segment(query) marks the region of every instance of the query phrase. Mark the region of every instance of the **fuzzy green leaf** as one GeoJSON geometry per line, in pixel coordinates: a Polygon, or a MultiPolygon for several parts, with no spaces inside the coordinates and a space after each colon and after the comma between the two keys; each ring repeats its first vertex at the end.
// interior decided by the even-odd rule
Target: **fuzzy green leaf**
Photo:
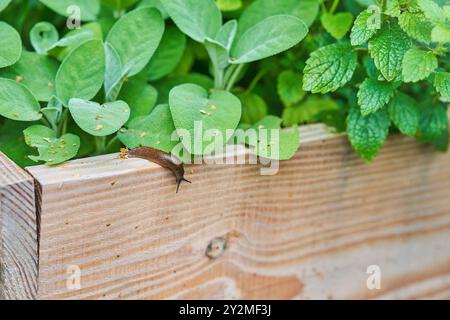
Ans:
{"type": "Polygon", "coordinates": [[[443,132],[448,131],[448,119],[447,112],[446,108],[441,105],[420,104],[419,129],[419,137],[420,141],[425,142],[431,142],[441,136],[443,132]]]}
{"type": "Polygon", "coordinates": [[[100,0],[38,0],[52,10],[61,15],[65,17],[69,17],[75,13],[80,13],[81,21],[91,21],[95,20],[97,16],[100,11],[100,0]]]}
{"type": "Polygon", "coordinates": [[[24,140],[23,130],[24,130],[31,124],[27,122],[20,122],[8,119],[4,119],[4,120],[0,126],[0,151],[22,168],[28,166],[34,165],[34,162],[27,156],[34,150],[26,144],[24,140]]]}
{"type": "Polygon", "coordinates": [[[419,120],[419,110],[416,103],[413,99],[406,95],[402,93],[398,93],[390,102],[388,108],[389,114],[392,121],[399,130],[404,134],[410,136],[415,136],[417,132],[418,128],[419,120]]]}
{"type": "Polygon", "coordinates": [[[0,70],[0,77],[16,80],[27,87],[32,93],[38,101],[42,101],[46,102],[50,100],[53,95],[55,95],[55,77],[59,66],[56,61],[49,57],[32,52],[23,51],[21,57],[17,63],[9,67],[0,70]]]}
{"type": "Polygon", "coordinates": [[[56,93],[66,107],[71,98],[78,98],[86,100],[92,99],[98,92],[101,88],[105,77],[105,51],[102,42],[97,40],[90,40],[73,50],[63,61],[56,75],[56,93]]]}
{"type": "Polygon", "coordinates": [[[218,6],[220,10],[224,12],[231,11],[235,11],[241,8],[242,8],[243,5],[242,0],[216,0],[218,6]]]}
{"type": "Polygon", "coordinates": [[[377,155],[384,144],[389,132],[390,122],[389,116],[386,110],[382,109],[375,113],[373,113],[367,116],[363,116],[358,108],[355,107],[351,109],[347,119],[347,130],[349,139],[353,147],[360,156],[367,161],[372,161],[377,155]]]}
{"type": "Polygon", "coordinates": [[[308,34],[308,27],[299,19],[295,17],[286,15],[276,15],[267,18],[250,28],[241,36],[236,39],[236,43],[233,47],[231,52],[232,54],[231,63],[236,64],[241,64],[259,60],[272,56],[289,49],[299,43],[308,34]]]}
{"type": "Polygon", "coordinates": [[[137,117],[149,115],[152,110],[155,106],[158,98],[158,93],[154,87],[148,84],[144,81],[137,79],[131,79],[125,83],[118,98],[128,104],[131,110],[129,121],[137,117]]]}
{"type": "Polygon", "coordinates": [[[450,43],[450,26],[446,25],[436,25],[433,29],[431,33],[431,38],[433,43],[434,42],[446,44],[450,43]]]}
{"type": "Polygon", "coordinates": [[[156,106],[152,113],[149,115],[138,117],[129,122],[128,127],[120,130],[118,136],[121,142],[126,146],[131,149],[142,146],[150,147],[170,153],[178,143],[178,141],[172,141],[171,138],[175,130],[169,106],[165,104],[156,106]]]}
{"type": "Polygon", "coordinates": [[[0,0],[0,12],[4,10],[11,2],[13,0],[0,0]]]}
{"type": "Polygon", "coordinates": [[[246,94],[240,97],[242,104],[242,114],[241,123],[249,124],[252,125],[264,118],[268,113],[268,107],[265,101],[258,95],[254,93],[246,94]]]}
{"type": "Polygon", "coordinates": [[[72,116],[77,125],[86,132],[94,136],[106,136],[117,132],[128,120],[130,116],[130,108],[124,101],[118,101],[112,102],[101,105],[98,103],[75,98],[69,101],[69,109],[72,116]]]}
{"type": "Polygon", "coordinates": [[[425,17],[422,13],[418,12],[405,12],[400,15],[399,20],[399,24],[402,29],[411,37],[417,40],[428,44],[431,40],[431,34],[433,26],[425,17]]]}
{"type": "Polygon", "coordinates": [[[387,82],[378,81],[371,78],[367,78],[361,85],[358,91],[357,98],[358,96],[358,103],[361,108],[361,114],[364,116],[376,112],[388,103],[394,94],[394,87],[391,83],[387,82]]]}
{"type": "Polygon", "coordinates": [[[303,82],[301,74],[295,72],[291,70],[283,71],[278,77],[277,84],[278,93],[281,99],[285,106],[289,106],[298,102],[303,99],[306,93],[302,88],[303,82]]]}
{"type": "Polygon", "coordinates": [[[432,0],[417,0],[417,3],[422,11],[423,11],[427,19],[428,19],[434,22],[440,22],[444,23],[445,21],[445,13],[443,9],[436,3],[432,0]]]}
{"type": "Polygon", "coordinates": [[[446,102],[450,102],[450,73],[446,72],[435,72],[434,86],[437,92],[441,95],[441,99],[446,102]]]}
{"type": "Polygon", "coordinates": [[[306,124],[311,123],[318,120],[318,117],[326,112],[339,110],[339,106],[332,100],[328,98],[323,98],[316,96],[309,96],[305,101],[297,105],[290,107],[284,109],[282,116],[284,126],[289,127],[299,124],[306,124]]]}
{"type": "Polygon", "coordinates": [[[180,30],[196,41],[203,42],[205,38],[214,39],[222,25],[222,15],[214,0],[165,0],[161,2],[170,16],[180,30]]]}
{"type": "Polygon", "coordinates": [[[9,79],[4,79],[0,78],[0,115],[7,118],[18,121],[34,121],[38,120],[43,116],[40,112],[40,105],[28,88],[21,84],[9,79]]]}
{"type": "Polygon", "coordinates": [[[354,52],[349,44],[333,44],[321,48],[313,52],[307,62],[304,70],[303,87],[304,91],[310,91],[313,93],[325,93],[335,91],[351,80],[357,64],[357,54],[354,52]]]}
{"type": "Polygon", "coordinates": [[[107,43],[111,44],[118,54],[123,67],[130,70],[128,74],[130,77],[140,72],[149,62],[156,50],[163,36],[165,25],[160,13],[157,9],[149,7],[144,7],[132,11],[121,18],[111,29],[106,39],[107,43]]]}
{"type": "Polygon", "coordinates": [[[432,52],[415,49],[409,49],[404,56],[403,63],[402,72],[404,82],[416,82],[427,78],[438,66],[438,61],[432,52]]]}
{"type": "Polygon", "coordinates": [[[165,32],[158,48],[148,64],[145,68],[145,72],[148,81],[156,81],[169,74],[174,70],[181,60],[186,46],[186,36],[175,27],[169,27],[165,32]]]}
{"type": "Polygon", "coordinates": [[[371,56],[374,60],[375,64],[386,80],[391,81],[395,80],[401,75],[403,58],[407,50],[411,47],[411,43],[410,39],[407,35],[398,25],[390,23],[386,23],[382,28],[369,42],[369,51],[371,56]]]}
{"type": "Polygon", "coordinates": [[[386,2],[386,6],[385,11],[384,13],[392,17],[399,17],[401,13],[401,8],[399,0],[388,0],[386,2]]]}
{"type": "Polygon", "coordinates": [[[55,132],[47,127],[40,125],[35,125],[24,130],[25,142],[30,146],[38,149],[39,155],[37,156],[29,156],[30,159],[36,162],[43,161],[48,165],[57,165],[73,158],[76,156],[80,147],[80,139],[78,136],[71,134],[66,134],[59,138],[57,138],[55,132]]]}
{"type": "Polygon", "coordinates": [[[3,68],[12,65],[18,61],[21,55],[22,49],[22,45],[20,36],[18,32],[12,27],[6,23],[0,20],[0,68],[3,68]]]}
{"type": "Polygon", "coordinates": [[[364,10],[366,11],[361,12],[356,19],[352,29],[350,37],[351,39],[351,44],[354,46],[361,45],[365,43],[376,33],[378,29],[378,25],[375,24],[372,20],[373,13],[368,10],[364,10]]]}
{"type": "Polygon", "coordinates": [[[343,38],[349,31],[352,25],[353,19],[353,15],[348,12],[339,12],[341,13],[334,14],[324,13],[321,17],[321,22],[326,31],[331,34],[334,38],[339,40],[343,38]]]}
{"type": "Polygon", "coordinates": [[[37,53],[42,54],[46,54],[48,50],[54,46],[58,42],[59,36],[57,29],[51,23],[45,22],[40,22],[33,26],[30,32],[30,41],[33,47],[37,53]]]}
{"type": "Polygon", "coordinates": [[[228,92],[220,90],[214,90],[210,96],[205,89],[197,85],[191,84],[186,84],[175,87],[170,91],[169,102],[170,108],[176,129],[186,129],[190,133],[190,137],[181,136],[181,139],[186,150],[192,154],[199,155],[213,151],[207,152],[209,146],[212,142],[207,140],[197,141],[198,146],[194,142],[194,136],[195,122],[202,125],[202,129],[200,133],[203,135],[206,131],[219,133],[224,140],[222,144],[225,144],[230,137],[226,134],[228,130],[234,130],[237,126],[241,117],[241,103],[239,99],[232,94],[228,92]]]}

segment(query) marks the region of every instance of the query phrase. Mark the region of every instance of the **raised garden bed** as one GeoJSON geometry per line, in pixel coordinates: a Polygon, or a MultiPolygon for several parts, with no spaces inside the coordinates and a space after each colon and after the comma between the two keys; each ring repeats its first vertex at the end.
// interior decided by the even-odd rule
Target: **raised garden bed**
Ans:
{"type": "Polygon", "coordinates": [[[27,168],[27,174],[2,156],[0,169],[1,283],[1,291],[4,298],[66,299],[71,298],[95,299],[224,298],[254,299],[315,298],[448,298],[450,281],[450,251],[446,249],[450,239],[450,155],[439,153],[406,137],[392,136],[376,161],[368,165],[353,152],[345,136],[331,134],[321,125],[301,127],[302,147],[293,159],[283,163],[277,176],[261,176],[257,165],[200,165],[187,167],[187,176],[194,184],[184,186],[179,194],[174,193],[173,175],[156,165],[140,159],[119,160],[116,154],[72,161],[57,167],[36,166],[27,168]],[[381,273],[381,289],[369,290],[366,283],[369,276],[366,272],[371,265],[379,266],[381,273]],[[81,289],[73,289],[70,280],[79,266],[81,289]],[[33,179],[36,186],[36,197],[33,191],[33,179]]]}

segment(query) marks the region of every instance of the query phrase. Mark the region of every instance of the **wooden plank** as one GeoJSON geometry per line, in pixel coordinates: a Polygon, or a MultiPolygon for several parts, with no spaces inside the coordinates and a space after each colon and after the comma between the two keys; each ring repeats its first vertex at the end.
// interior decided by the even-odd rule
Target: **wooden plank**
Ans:
{"type": "Polygon", "coordinates": [[[38,242],[34,185],[34,179],[0,152],[0,299],[31,299],[35,298],[37,290],[38,258],[38,242]]]}
{"type": "Polygon", "coordinates": [[[41,220],[39,298],[127,299],[212,298],[252,299],[373,298],[450,298],[450,155],[438,153],[410,138],[397,136],[392,137],[374,163],[366,164],[356,156],[344,136],[330,135],[321,124],[302,128],[302,147],[292,160],[281,163],[280,172],[274,176],[261,176],[257,165],[200,165],[187,167],[187,178],[193,181],[193,185],[183,185],[180,193],[176,195],[173,178],[169,172],[152,163],[137,159],[122,160],[113,155],[73,161],[56,168],[41,166],[28,169],[40,184],[42,201],[41,220]],[[369,276],[366,271],[372,265],[380,269],[381,289],[369,290],[366,284],[369,276]],[[71,286],[74,270],[80,271],[80,288],[71,286]]]}

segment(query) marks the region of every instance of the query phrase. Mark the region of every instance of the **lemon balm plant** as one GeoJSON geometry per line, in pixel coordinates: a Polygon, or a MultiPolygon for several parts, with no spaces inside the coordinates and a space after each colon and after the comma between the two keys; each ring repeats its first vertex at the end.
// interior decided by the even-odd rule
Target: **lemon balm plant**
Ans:
{"type": "MultiPolygon", "coordinates": [[[[193,132],[194,121],[201,121],[205,130],[213,129],[222,132],[236,129],[241,119],[241,102],[231,91],[246,64],[280,53],[298,44],[309,30],[300,18],[285,14],[270,15],[258,22],[240,29],[236,19],[224,23],[220,9],[213,0],[190,1],[181,0],[153,1],[86,1],[78,0],[62,1],[42,0],[36,1],[2,2],[3,16],[13,19],[13,24],[0,22],[1,45],[0,50],[0,114],[2,118],[2,132],[6,132],[15,126],[23,131],[26,145],[37,149],[39,155],[30,155],[25,146],[9,145],[12,141],[5,136],[1,148],[19,163],[24,163],[24,152],[34,161],[51,165],[61,163],[80,155],[99,154],[118,149],[121,142],[128,147],[149,146],[169,153],[179,142],[171,135],[177,128],[193,132]],[[193,83],[187,83],[171,88],[167,103],[156,105],[158,91],[148,83],[162,78],[173,71],[182,58],[186,40],[185,35],[204,46],[210,57],[214,85],[205,88],[193,83]],[[73,19],[72,13],[80,13],[81,26],[59,38],[58,23],[40,21],[33,25],[28,35],[20,34],[13,26],[15,22],[23,30],[23,22],[15,21],[12,15],[18,10],[31,9],[53,11],[45,14],[56,21],[61,20],[58,15],[73,19]],[[28,41],[29,47],[22,45],[28,41]]],[[[282,154],[276,158],[287,159],[295,153],[299,142],[298,131],[282,133],[280,139],[282,154]]],[[[280,122],[269,117],[264,123],[271,129],[280,128],[280,122]]],[[[259,147],[256,142],[256,151],[270,157],[267,144],[259,147]]],[[[180,139],[188,152],[194,153],[189,141],[180,139]]],[[[201,155],[215,151],[202,148],[195,155],[201,155]]]]}

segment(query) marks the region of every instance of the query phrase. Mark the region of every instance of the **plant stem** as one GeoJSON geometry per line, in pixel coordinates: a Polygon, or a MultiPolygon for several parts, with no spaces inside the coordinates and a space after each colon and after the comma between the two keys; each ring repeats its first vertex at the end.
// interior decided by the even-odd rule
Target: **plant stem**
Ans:
{"type": "Polygon", "coordinates": [[[68,108],[65,108],[60,122],[58,128],[58,136],[60,136],[64,135],[67,131],[67,126],[68,122],[69,112],[68,108]]]}
{"type": "Polygon", "coordinates": [[[105,149],[108,150],[111,148],[114,143],[118,141],[118,137],[117,135],[113,137],[107,144],[105,149]]]}
{"type": "Polygon", "coordinates": [[[235,84],[244,66],[244,64],[239,64],[235,69],[228,82],[225,89],[227,91],[231,91],[235,84]]]}
{"type": "Polygon", "coordinates": [[[262,78],[267,72],[269,70],[265,69],[263,69],[258,72],[258,73],[254,78],[247,89],[243,94],[243,95],[247,95],[251,93],[262,78]]]}
{"type": "Polygon", "coordinates": [[[215,88],[218,89],[223,89],[224,85],[224,70],[217,67],[218,68],[215,68],[214,76],[215,84],[215,88]]]}
{"type": "Polygon", "coordinates": [[[334,0],[334,1],[330,10],[330,14],[333,14],[334,13],[336,9],[339,4],[340,0],[334,0]]]}
{"type": "Polygon", "coordinates": [[[96,153],[99,155],[105,153],[106,149],[106,137],[104,136],[100,137],[95,137],[96,149],[96,153]]]}

